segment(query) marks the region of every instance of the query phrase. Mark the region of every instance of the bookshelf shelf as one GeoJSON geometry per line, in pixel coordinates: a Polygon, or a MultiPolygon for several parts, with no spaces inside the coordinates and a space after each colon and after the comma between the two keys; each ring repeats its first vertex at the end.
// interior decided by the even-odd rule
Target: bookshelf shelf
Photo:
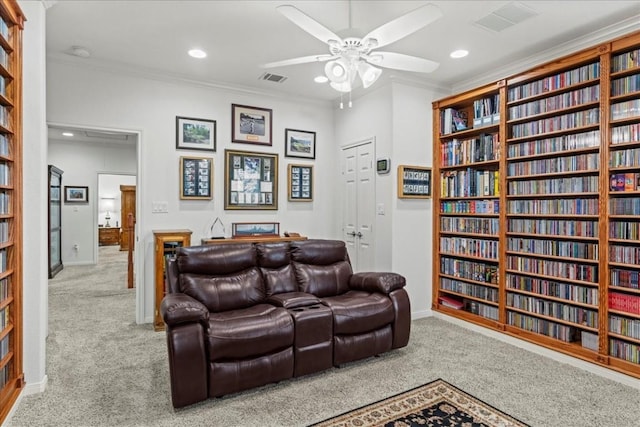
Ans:
{"type": "Polygon", "coordinates": [[[548,63],[497,82],[434,102],[434,159],[450,159],[444,149],[456,146],[459,135],[481,135],[484,130],[474,129],[441,138],[442,111],[474,112],[471,106],[488,97],[499,101],[498,109],[503,117],[489,129],[501,143],[491,163],[454,166],[443,163],[434,167],[434,188],[448,188],[450,174],[467,169],[491,169],[500,190],[491,198],[499,208],[489,215],[499,224],[493,235],[479,234],[460,219],[467,218],[473,223],[487,217],[487,213],[448,213],[454,209],[466,210],[466,197],[445,198],[446,192],[435,192],[433,201],[442,207],[434,216],[433,308],[452,316],[509,334],[624,373],[640,378],[640,270],[640,31],[548,63]],[[448,253],[442,246],[465,239],[493,240],[497,245],[497,259],[448,253]],[[471,303],[481,303],[483,299],[498,300],[490,320],[471,312],[471,303]],[[444,294],[463,303],[459,310],[447,307],[439,300],[444,294]],[[482,282],[487,266],[492,266],[495,284],[482,282]],[[468,275],[468,271],[481,271],[481,276],[468,275]]]}
{"type": "Polygon", "coordinates": [[[463,130],[447,134],[443,134],[439,135],[439,139],[444,140],[466,138],[476,136],[485,133],[489,133],[496,132],[500,125],[496,124],[482,127],[470,128],[463,130]]]}

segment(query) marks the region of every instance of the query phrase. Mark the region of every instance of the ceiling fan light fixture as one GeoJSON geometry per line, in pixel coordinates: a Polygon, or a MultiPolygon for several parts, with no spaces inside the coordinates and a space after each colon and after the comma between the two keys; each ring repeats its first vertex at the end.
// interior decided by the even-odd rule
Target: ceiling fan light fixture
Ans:
{"type": "Polygon", "coordinates": [[[337,91],[345,93],[351,92],[352,89],[351,84],[347,79],[347,81],[340,83],[330,82],[330,86],[337,91]]]}
{"type": "Polygon", "coordinates": [[[363,61],[358,64],[358,73],[362,81],[363,85],[365,89],[371,86],[378,79],[382,72],[382,70],[371,65],[363,61]]]}
{"type": "Polygon", "coordinates": [[[323,75],[319,75],[314,78],[314,81],[317,83],[325,83],[329,81],[328,77],[327,77],[323,75]]]}
{"type": "Polygon", "coordinates": [[[337,60],[327,62],[325,66],[325,73],[327,77],[331,82],[341,84],[339,83],[348,82],[349,78],[349,71],[347,66],[342,58],[337,60]]]}
{"type": "Polygon", "coordinates": [[[188,53],[191,57],[199,59],[202,59],[206,57],[208,55],[204,51],[200,49],[195,48],[190,50],[189,49],[188,53]]]}
{"type": "Polygon", "coordinates": [[[450,53],[450,57],[456,59],[462,58],[467,56],[469,53],[468,51],[463,49],[458,49],[460,50],[456,50],[450,53]]]}

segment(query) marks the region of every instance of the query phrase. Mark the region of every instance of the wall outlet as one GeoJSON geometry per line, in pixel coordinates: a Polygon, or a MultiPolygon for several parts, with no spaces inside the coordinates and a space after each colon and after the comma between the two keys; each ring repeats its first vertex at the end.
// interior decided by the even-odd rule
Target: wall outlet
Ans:
{"type": "Polygon", "coordinates": [[[383,203],[378,203],[377,205],[376,212],[377,210],[377,215],[385,215],[385,208],[383,203]]]}

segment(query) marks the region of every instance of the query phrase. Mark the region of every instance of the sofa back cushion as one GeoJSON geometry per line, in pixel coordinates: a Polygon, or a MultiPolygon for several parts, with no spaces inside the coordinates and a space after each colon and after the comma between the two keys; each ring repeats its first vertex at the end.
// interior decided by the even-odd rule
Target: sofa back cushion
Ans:
{"type": "Polygon", "coordinates": [[[298,288],[290,258],[290,247],[288,242],[281,242],[279,243],[260,243],[255,245],[258,259],[258,264],[263,275],[267,296],[283,293],[296,292],[298,288]]]}
{"type": "Polygon", "coordinates": [[[180,291],[202,302],[210,312],[217,312],[243,308],[263,302],[267,298],[263,280],[258,267],[256,252],[252,244],[219,244],[182,248],[178,249],[176,261],[179,273],[180,291]]]}
{"type": "Polygon", "coordinates": [[[311,293],[319,297],[323,297],[339,295],[349,291],[348,282],[352,272],[345,243],[341,241],[327,240],[308,240],[291,243],[291,256],[299,291],[311,293]]]}

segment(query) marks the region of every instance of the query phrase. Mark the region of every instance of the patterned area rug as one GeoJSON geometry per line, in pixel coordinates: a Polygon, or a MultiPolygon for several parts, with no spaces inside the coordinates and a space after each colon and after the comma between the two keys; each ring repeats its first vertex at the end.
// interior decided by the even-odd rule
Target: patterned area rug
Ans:
{"type": "Polygon", "coordinates": [[[363,427],[374,426],[397,427],[422,426],[498,427],[528,427],[528,425],[506,414],[462,391],[441,379],[430,383],[324,421],[313,425],[312,427],[363,427]]]}

